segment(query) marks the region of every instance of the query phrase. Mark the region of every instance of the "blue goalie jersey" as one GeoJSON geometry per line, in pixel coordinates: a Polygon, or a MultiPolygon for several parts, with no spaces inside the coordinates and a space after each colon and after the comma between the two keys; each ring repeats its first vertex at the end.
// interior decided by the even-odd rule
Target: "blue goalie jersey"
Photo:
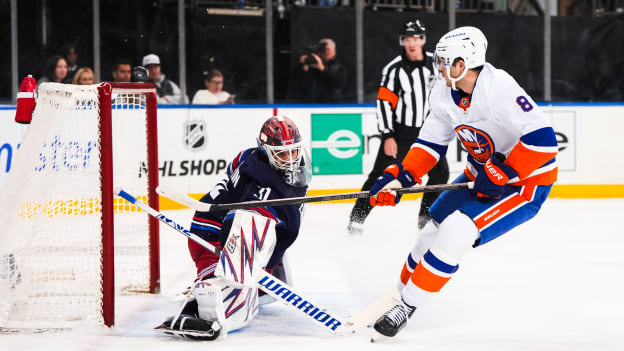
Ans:
{"type": "MultiPolygon", "coordinates": [[[[288,183],[286,175],[272,167],[268,162],[265,154],[257,148],[250,148],[239,153],[227,167],[227,178],[218,183],[213,189],[200,200],[205,203],[216,204],[232,203],[256,200],[266,200],[305,196],[307,191],[307,182],[299,183],[297,187],[288,183]]],[[[280,263],[285,251],[297,238],[301,222],[304,204],[258,207],[249,209],[277,221],[276,228],[277,243],[274,251],[267,265],[267,269],[271,269],[280,263]]],[[[229,233],[233,211],[198,212],[194,214],[191,226],[191,231],[206,240],[214,243],[219,242],[222,248],[229,233]]],[[[202,276],[213,272],[217,257],[209,254],[199,246],[190,242],[189,248],[198,269],[198,275],[202,276]]]]}

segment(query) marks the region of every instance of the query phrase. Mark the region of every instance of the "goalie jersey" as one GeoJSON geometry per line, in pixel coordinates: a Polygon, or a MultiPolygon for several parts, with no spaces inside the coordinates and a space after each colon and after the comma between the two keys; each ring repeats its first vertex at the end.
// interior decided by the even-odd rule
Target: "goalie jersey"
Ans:
{"type": "Polygon", "coordinates": [[[471,96],[447,87],[444,80],[437,81],[430,95],[431,111],[423,126],[419,137],[413,145],[410,153],[420,161],[410,163],[410,171],[419,178],[426,173],[428,165],[434,166],[440,156],[445,155],[448,146],[457,136],[469,154],[465,173],[472,181],[482,169],[484,164],[495,152],[502,152],[507,158],[506,163],[518,173],[518,177],[510,180],[508,184],[516,186],[529,185],[549,185],[555,183],[557,176],[557,167],[556,156],[558,148],[554,131],[547,119],[532,99],[509,74],[486,63],[479,75],[471,96]]]}
{"type": "MultiPolygon", "coordinates": [[[[200,200],[205,203],[216,204],[232,203],[256,200],[265,200],[305,196],[307,191],[307,185],[299,186],[290,185],[286,180],[284,174],[270,166],[265,154],[257,148],[252,148],[240,152],[227,167],[227,178],[218,183],[213,189],[200,200]]],[[[276,220],[276,231],[277,243],[273,253],[267,265],[268,270],[279,264],[286,250],[297,238],[302,218],[303,204],[259,207],[251,209],[261,215],[276,220]]],[[[233,211],[198,212],[194,214],[191,226],[191,231],[221,249],[229,233],[233,211]]],[[[216,255],[190,240],[189,249],[198,271],[198,280],[213,275],[218,259],[216,255]]]]}

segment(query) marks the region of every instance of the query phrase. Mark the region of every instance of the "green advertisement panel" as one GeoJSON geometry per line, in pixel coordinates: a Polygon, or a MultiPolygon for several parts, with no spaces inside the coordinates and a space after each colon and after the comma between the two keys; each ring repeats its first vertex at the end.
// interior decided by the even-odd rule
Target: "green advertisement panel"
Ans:
{"type": "Polygon", "coordinates": [[[363,150],[362,133],[362,114],[311,114],[312,138],[312,158],[313,174],[318,175],[345,174],[361,174],[363,166],[362,161],[363,150]]]}

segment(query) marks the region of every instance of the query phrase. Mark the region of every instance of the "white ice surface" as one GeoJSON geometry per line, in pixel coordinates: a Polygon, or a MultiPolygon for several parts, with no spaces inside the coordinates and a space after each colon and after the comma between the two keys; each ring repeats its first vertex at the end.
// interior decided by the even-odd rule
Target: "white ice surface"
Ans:
{"type": "MultiPolygon", "coordinates": [[[[146,295],[122,297],[117,300],[115,328],[92,327],[57,333],[16,335],[0,334],[0,350],[146,350],[298,350],[437,350],[485,351],[492,350],[624,350],[624,199],[590,200],[549,199],[536,218],[494,241],[469,253],[460,264],[460,269],[441,292],[425,307],[417,311],[404,330],[388,344],[370,344],[370,329],[347,337],[334,336],[283,304],[275,303],[261,308],[260,314],[247,328],[213,342],[196,342],[179,339],[155,332],[151,329],[177,310],[178,305],[168,301],[190,283],[194,275],[194,267],[187,253],[185,238],[167,227],[161,229],[162,273],[162,294],[154,296],[146,295]]],[[[394,208],[376,208],[368,219],[365,233],[361,236],[349,236],[344,229],[352,204],[316,204],[308,206],[299,239],[289,251],[295,286],[315,303],[346,317],[395,284],[404,259],[414,242],[417,233],[414,224],[419,201],[407,201],[394,208]]],[[[190,211],[172,211],[167,213],[181,223],[189,223],[190,211]]]]}

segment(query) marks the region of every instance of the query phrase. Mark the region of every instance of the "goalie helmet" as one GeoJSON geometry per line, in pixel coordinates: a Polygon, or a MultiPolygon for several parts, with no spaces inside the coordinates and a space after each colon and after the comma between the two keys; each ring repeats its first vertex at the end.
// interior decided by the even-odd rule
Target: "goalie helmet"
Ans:
{"type": "Polygon", "coordinates": [[[271,165],[281,173],[286,183],[297,187],[307,186],[311,179],[311,162],[307,153],[302,144],[302,139],[298,129],[294,122],[286,116],[274,116],[265,121],[261,129],[257,141],[259,147],[267,157],[271,165]]]}
{"type": "Polygon", "coordinates": [[[298,129],[294,122],[287,117],[281,116],[275,116],[270,118],[263,124],[257,141],[260,148],[265,154],[273,167],[279,170],[294,170],[298,169],[303,154],[302,149],[302,140],[298,129]]]}
{"type": "Polygon", "coordinates": [[[442,37],[437,44],[435,53],[434,62],[445,70],[445,75],[451,80],[453,89],[456,90],[455,83],[464,77],[468,70],[476,68],[484,65],[486,61],[485,59],[488,42],[481,30],[475,27],[466,26],[458,28],[449,32],[442,37]],[[456,78],[451,77],[450,72],[450,68],[457,59],[461,59],[465,62],[466,69],[456,78]]]}
{"type": "Polygon", "coordinates": [[[426,29],[423,24],[420,20],[416,19],[416,20],[406,22],[402,25],[401,30],[399,37],[399,44],[403,47],[403,42],[406,37],[420,37],[424,41],[426,41],[426,29]]]}

